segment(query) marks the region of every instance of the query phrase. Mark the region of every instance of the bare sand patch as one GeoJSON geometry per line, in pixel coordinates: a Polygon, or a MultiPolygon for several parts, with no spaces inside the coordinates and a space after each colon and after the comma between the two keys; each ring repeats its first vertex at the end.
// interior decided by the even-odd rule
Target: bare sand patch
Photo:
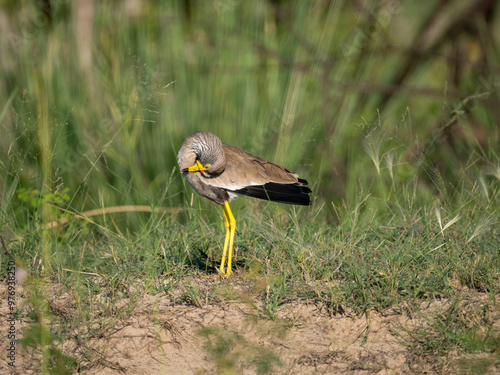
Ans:
{"type": "MultiPolygon", "coordinates": [[[[132,301],[124,297],[115,304],[116,314],[111,317],[99,317],[99,311],[95,312],[95,322],[83,322],[78,328],[71,322],[71,335],[61,346],[65,353],[80,360],[82,374],[213,374],[231,370],[235,373],[254,374],[268,370],[274,374],[397,374],[424,373],[455,373],[457,362],[452,360],[438,369],[431,359],[415,355],[404,332],[426,323],[420,314],[412,316],[391,309],[382,313],[373,311],[361,316],[345,310],[342,314],[334,314],[324,304],[302,300],[295,301],[279,305],[273,320],[264,315],[262,303],[245,283],[223,281],[243,297],[232,300],[199,300],[189,304],[179,304],[171,294],[155,295],[144,294],[132,301]],[[123,308],[131,313],[120,314],[123,308]]],[[[60,285],[54,284],[49,287],[52,312],[61,325],[70,320],[76,308],[75,299],[60,285]]],[[[38,358],[36,354],[25,351],[18,344],[15,369],[6,365],[6,350],[1,351],[0,372],[22,374],[36,373],[34,364],[38,358]]],[[[6,291],[4,282],[0,286],[0,315],[3,322],[7,320],[6,291]]],[[[27,294],[18,286],[18,303],[25,311],[31,307],[22,300],[27,294]]],[[[442,302],[422,305],[422,312],[439,309],[442,302]]],[[[15,322],[18,334],[29,324],[24,317],[15,322]]],[[[492,362],[487,374],[499,374],[500,365],[492,362]]],[[[217,281],[203,279],[205,289],[210,290],[217,281]]],[[[1,331],[1,342],[6,343],[6,331],[1,331]]]]}

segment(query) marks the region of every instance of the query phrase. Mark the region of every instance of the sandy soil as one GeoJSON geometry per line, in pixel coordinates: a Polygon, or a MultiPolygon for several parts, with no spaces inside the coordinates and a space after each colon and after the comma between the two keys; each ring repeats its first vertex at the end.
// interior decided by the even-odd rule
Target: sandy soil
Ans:
{"type": "MultiPolygon", "coordinates": [[[[83,322],[79,328],[72,328],[72,339],[63,343],[64,352],[81,360],[83,374],[232,374],[257,374],[271,366],[271,374],[407,374],[458,373],[457,360],[452,358],[437,363],[435,359],[416,355],[403,333],[427,322],[418,313],[411,316],[391,310],[381,314],[373,311],[363,316],[357,316],[348,311],[336,315],[322,304],[304,301],[287,303],[280,306],[274,320],[262,312],[263,307],[249,283],[223,280],[232,291],[237,291],[239,299],[211,301],[202,297],[184,304],[171,302],[178,296],[142,294],[138,300],[121,299],[117,305],[110,306],[115,316],[99,313],[105,303],[97,304],[92,322],[83,322]],[[90,337],[79,341],[79,337],[88,337],[89,329],[93,332],[90,337]],[[119,314],[128,309],[132,314],[119,314]]],[[[0,336],[3,348],[0,352],[0,374],[34,374],[37,354],[26,352],[18,345],[16,352],[16,368],[8,366],[6,356],[7,329],[2,329],[0,336]]],[[[52,284],[49,288],[52,297],[51,310],[63,323],[76,309],[75,299],[60,285],[52,284]]],[[[0,283],[0,317],[5,323],[8,312],[5,283],[0,283]]],[[[23,305],[23,298],[26,294],[22,287],[17,287],[18,306],[24,306],[24,313],[33,308],[28,304],[23,305]]],[[[422,313],[441,308],[445,301],[422,304],[422,313]]],[[[202,280],[202,287],[213,292],[199,295],[212,296],[217,280],[202,280]]],[[[500,374],[500,363],[493,363],[487,371],[488,374],[500,374]]],[[[16,321],[17,337],[28,322],[21,319],[16,321]]]]}

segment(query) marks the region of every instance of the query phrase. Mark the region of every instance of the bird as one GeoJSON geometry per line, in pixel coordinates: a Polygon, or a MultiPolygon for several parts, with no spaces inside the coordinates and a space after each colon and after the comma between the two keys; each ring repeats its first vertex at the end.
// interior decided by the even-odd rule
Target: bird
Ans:
{"type": "Polygon", "coordinates": [[[196,132],[185,139],[178,153],[178,163],[182,175],[198,194],[222,206],[225,219],[226,232],[221,263],[219,271],[221,275],[228,277],[232,272],[233,245],[236,227],[236,221],[230,209],[229,202],[240,196],[246,196],[281,203],[307,206],[311,204],[310,195],[313,191],[307,186],[308,182],[304,179],[299,178],[298,174],[291,171],[279,165],[263,159],[239,148],[222,142],[217,136],[209,132],[196,132]]]}

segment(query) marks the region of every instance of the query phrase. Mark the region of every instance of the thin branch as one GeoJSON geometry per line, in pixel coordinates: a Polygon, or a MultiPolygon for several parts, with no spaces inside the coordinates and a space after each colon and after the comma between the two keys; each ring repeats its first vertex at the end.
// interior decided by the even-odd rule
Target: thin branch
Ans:
{"type": "Polygon", "coordinates": [[[0,234],[0,241],[2,245],[3,249],[5,253],[12,261],[16,262],[15,258],[11,255],[9,251],[8,251],[3,238],[0,234]]]}
{"type": "Polygon", "coordinates": [[[67,224],[74,218],[81,219],[88,221],[92,223],[88,218],[93,216],[102,215],[113,213],[134,212],[159,212],[166,213],[177,214],[183,210],[182,208],[178,207],[159,207],[153,208],[149,206],[141,205],[126,205],[124,206],[116,206],[100,208],[87,211],[80,214],[72,212],[61,207],[53,206],[60,210],[73,215],[73,218],[63,218],[59,220],[55,220],[47,224],[47,228],[50,229],[67,224]]]}

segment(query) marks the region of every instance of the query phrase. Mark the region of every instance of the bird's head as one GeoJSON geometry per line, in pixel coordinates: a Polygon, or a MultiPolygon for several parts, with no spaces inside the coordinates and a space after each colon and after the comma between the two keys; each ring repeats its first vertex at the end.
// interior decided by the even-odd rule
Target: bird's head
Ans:
{"type": "Polygon", "coordinates": [[[219,138],[211,133],[207,132],[197,132],[186,139],[181,148],[178,154],[178,164],[183,174],[200,172],[205,178],[214,177],[219,175],[225,170],[226,162],[223,145],[219,138]]]}

